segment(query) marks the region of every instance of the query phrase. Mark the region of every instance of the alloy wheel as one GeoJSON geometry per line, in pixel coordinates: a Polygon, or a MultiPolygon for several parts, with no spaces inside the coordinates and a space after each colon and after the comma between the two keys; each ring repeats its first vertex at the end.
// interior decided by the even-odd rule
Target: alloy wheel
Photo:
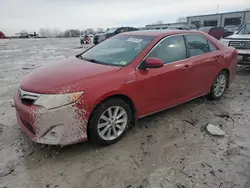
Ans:
{"type": "Polygon", "coordinates": [[[119,137],[124,131],[127,125],[128,119],[128,115],[125,109],[120,106],[112,106],[105,110],[99,118],[97,127],[99,136],[104,140],[111,141],[109,140],[113,140],[119,137]]]}
{"type": "Polygon", "coordinates": [[[217,78],[214,86],[214,94],[216,97],[220,97],[223,93],[226,88],[227,80],[226,76],[224,74],[220,74],[217,78]]]}

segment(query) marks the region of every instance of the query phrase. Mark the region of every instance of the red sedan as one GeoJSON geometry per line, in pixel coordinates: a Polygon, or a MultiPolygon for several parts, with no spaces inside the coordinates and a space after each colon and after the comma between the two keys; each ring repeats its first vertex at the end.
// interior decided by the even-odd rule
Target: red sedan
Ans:
{"type": "Polygon", "coordinates": [[[219,99],[235,76],[237,63],[237,51],[233,48],[225,46],[214,38],[202,32],[194,31],[157,31],[138,31],[120,34],[108,39],[79,55],[51,65],[45,66],[35,70],[23,78],[18,91],[14,98],[18,121],[21,127],[33,141],[44,144],[67,145],[88,140],[100,144],[111,144],[119,140],[126,132],[131,124],[140,118],[185,102],[206,94],[213,99],[219,99]]]}

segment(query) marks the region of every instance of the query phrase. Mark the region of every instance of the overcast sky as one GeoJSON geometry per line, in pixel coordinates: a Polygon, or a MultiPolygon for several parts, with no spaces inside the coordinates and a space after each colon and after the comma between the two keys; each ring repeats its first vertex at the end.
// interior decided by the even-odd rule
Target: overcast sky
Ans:
{"type": "Polygon", "coordinates": [[[216,13],[217,5],[219,3],[219,12],[243,10],[250,7],[250,0],[0,0],[0,28],[6,35],[11,35],[22,30],[26,30],[30,32],[39,31],[40,28],[57,28],[62,31],[66,29],[78,29],[82,30],[88,28],[104,28],[118,26],[134,26],[138,27],[161,20],[164,22],[175,22],[178,17],[185,16],[183,17],[194,15],[216,13]]]}

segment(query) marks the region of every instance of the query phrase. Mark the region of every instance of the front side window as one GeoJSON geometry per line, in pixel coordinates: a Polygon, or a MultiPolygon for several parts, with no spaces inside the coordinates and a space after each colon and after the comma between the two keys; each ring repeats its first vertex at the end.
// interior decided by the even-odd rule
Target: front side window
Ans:
{"type": "Polygon", "coordinates": [[[149,57],[153,57],[161,59],[164,63],[165,64],[181,60],[186,59],[186,51],[184,39],[182,35],[178,36],[175,36],[169,37],[160,42],[150,53],[148,56],[149,57]]]}
{"type": "Polygon", "coordinates": [[[111,28],[107,30],[106,30],[105,34],[115,33],[114,32],[119,28],[111,28]]]}
{"type": "Polygon", "coordinates": [[[195,56],[210,52],[210,48],[208,44],[208,42],[205,38],[200,35],[192,34],[188,34],[190,35],[185,35],[187,47],[187,50],[189,57],[195,56]]]}
{"type": "Polygon", "coordinates": [[[125,66],[131,63],[142,51],[155,37],[153,36],[148,36],[134,35],[136,36],[128,35],[116,35],[116,36],[108,39],[104,41],[85,52],[79,56],[79,58],[95,63],[96,63],[115,66],[125,66]]]}

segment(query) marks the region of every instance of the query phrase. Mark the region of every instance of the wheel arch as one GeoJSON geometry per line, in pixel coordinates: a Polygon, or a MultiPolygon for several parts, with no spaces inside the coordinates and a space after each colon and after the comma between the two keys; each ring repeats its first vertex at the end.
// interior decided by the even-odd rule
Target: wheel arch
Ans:
{"type": "Polygon", "coordinates": [[[229,87],[230,82],[229,84],[230,80],[230,73],[229,69],[225,68],[220,71],[221,72],[225,72],[226,73],[228,78],[227,87],[229,87]]]}
{"type": "Polygon", "coordinates": [[[132,124],[134,124],[135,126],[137,119],[137,110],[135,105],[132,99],[128,96],[124,94],[115,94],[108,96],[102,100],[97,103],[93,109],[88,119],[89,119],[88,121],[87,128],[87,134],[89,138],[89,125],[91,117],[92,118],[93,113],[99,106],[100,105],[106,101],[112,99],[117,98],[122,100],[128,104],[131,109],[132,113],[132,124]]]}

